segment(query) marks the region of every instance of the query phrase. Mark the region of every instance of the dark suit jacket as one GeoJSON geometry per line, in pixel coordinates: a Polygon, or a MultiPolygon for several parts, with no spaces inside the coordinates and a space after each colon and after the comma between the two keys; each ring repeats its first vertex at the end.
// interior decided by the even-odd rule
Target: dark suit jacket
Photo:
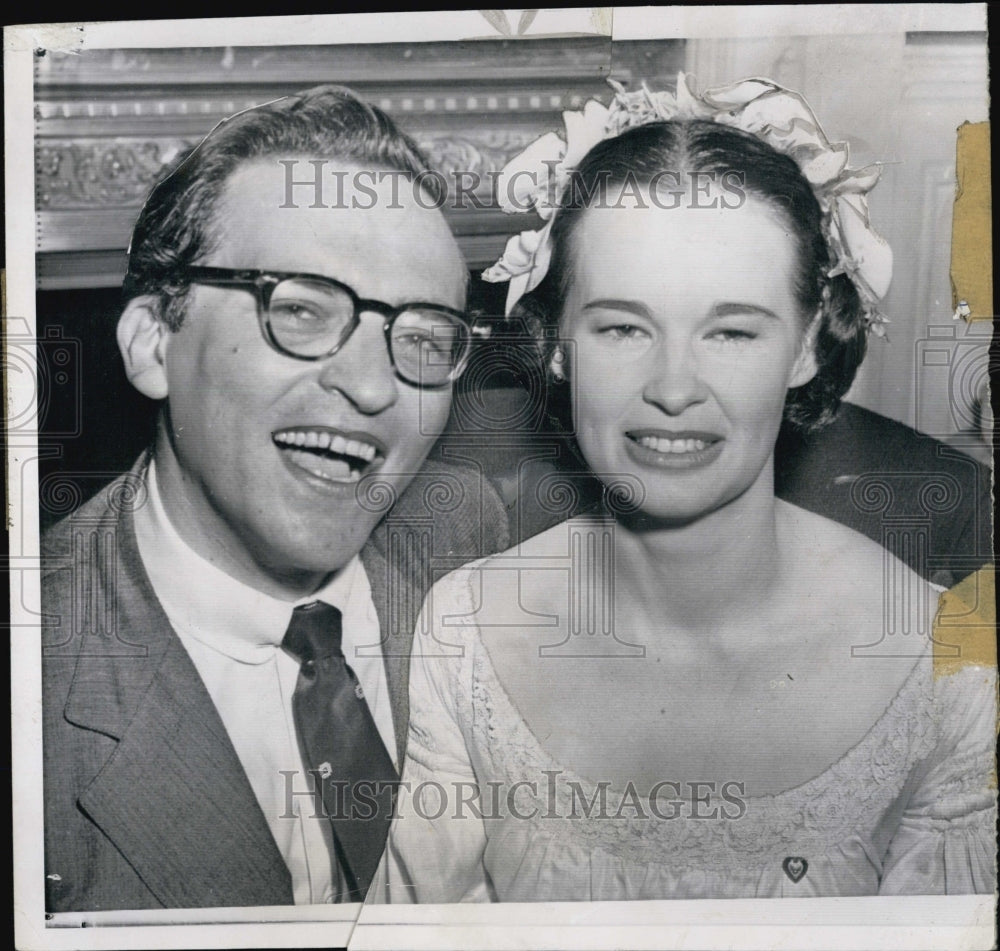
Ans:
{"type": "MultiPolygon", "coordinates": [[[[44,535],[42,547],[44,778],[47,909],[53,911],[292,904],[291,878],[220,718],[194,666],[162,610],[141,562],[134,533],[133,511],[146,500],[138,465],[44,535]]],[[[475,470],[437,463],[421,474],[378,526],[361,553],[378,614],[400,763],[404,755],[408,717],[408,658],[415,621],[427,589],[441,574],[471,559],[507,547],[505,509],[493,489],[475,470]]]]}

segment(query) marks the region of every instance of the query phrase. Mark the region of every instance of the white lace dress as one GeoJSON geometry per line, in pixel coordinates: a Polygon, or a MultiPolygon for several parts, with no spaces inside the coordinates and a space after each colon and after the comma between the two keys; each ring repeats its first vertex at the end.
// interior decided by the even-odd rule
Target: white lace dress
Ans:
{"type": "MultiPolygon", "coordinates": [[[[938,677],[928,663],[917,663],[891,703],[861,741],[815,779],[776,795],[743,799],[731,789],[666,787],[655,802],[586,781],[555,762],[528,728],[497,677],[476,625],[467,621],[442,633],[461,651],[415,650],[411,670],[411,722],[399,804],[383,868],[383,884],[368,897],[371,902],[566,901],[993,892],[995,885],[995,778],[992,773],[996,718],[994,669],[975,665],[938,677]]],[[[443,578],[433,591],[434,616],[474,617],[473,566],[443,578]]]]}

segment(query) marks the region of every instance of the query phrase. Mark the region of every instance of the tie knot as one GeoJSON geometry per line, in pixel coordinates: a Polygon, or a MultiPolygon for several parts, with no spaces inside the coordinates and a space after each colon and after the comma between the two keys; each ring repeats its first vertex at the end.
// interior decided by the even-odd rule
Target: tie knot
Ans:
{"type": "Polygon", "coordinates": [[[341,641],[342,637],[341,612],[335,607],[319,600],[295,608],[288,628],[283,639],[282,646],[298,657],[302,663],[333,655],[342,655],[341,641]]]}

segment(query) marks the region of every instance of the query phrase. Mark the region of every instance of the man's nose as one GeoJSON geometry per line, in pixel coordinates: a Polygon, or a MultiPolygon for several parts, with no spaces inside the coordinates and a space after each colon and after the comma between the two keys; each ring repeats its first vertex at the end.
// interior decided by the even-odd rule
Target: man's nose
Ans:
{"type": "Polygon", "coordinates": [[[643,400],[658,407],[670,415],[679,415],[690,407],[704,402],[707,397],[707,386],[702,377],[697,356],[689,345],[678,342],[665,342],[650,355],[643,391],[643,400]]]}
{"type": "Polygon", "coordinates": [[[389,409],[399,399],[399,381],[394,370],[383,330],[384,319],[381,314],[367,313],[362,315],[356,330],[338,352],[322,361],[319,382],[325,389],[338,391],[363,414],[373,415],[389,409]]]}

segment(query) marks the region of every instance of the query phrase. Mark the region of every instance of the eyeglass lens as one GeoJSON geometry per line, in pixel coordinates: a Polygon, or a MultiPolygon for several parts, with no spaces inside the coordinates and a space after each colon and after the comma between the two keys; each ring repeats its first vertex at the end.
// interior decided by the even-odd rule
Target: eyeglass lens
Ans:
{"type": "MultiPolygon", "coordinates": [[[[280,281],[273,289],[268,308],[271,332],[277,344],[288,352],[305,357],[321,357],[341,345],[354,319],[354,302],[349,294],[338,288],[316,281],[298,278],[280,281]]],[[[412,308],[401,312],[393,322],[390,332],[391,355],[397,371],[406,378],[425,385],[440,385],[450,380],[464,352],[469,331],[458,318],[433,308],[412,308]]]]}

